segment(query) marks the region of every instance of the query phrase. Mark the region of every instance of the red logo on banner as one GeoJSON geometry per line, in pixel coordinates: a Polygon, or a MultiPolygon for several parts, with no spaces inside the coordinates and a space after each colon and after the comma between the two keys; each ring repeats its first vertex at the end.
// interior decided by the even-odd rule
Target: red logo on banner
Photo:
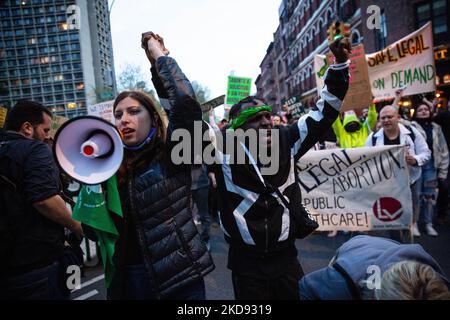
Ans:
{"type": "Polygon", "coordinates": [[[401,203],[397,200],[393,198],[387,197],[383,197],[376,201],[373,205],[373,211],[376,218],[381,221],[385,222],[389,222],[394,221],[400,218],[403,213],[403,209],[401,203]]]}

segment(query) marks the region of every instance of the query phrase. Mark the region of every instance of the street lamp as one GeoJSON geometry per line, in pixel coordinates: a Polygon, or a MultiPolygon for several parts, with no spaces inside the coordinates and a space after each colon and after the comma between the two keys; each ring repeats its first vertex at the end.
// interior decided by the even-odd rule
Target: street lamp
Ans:
{"type": "Polygon", "coordinates": [[[115,0],[112,0],[111,4],[109,8],[109,14],[110,16],[111,12],[113,5],[115,2],[115,0]]]}

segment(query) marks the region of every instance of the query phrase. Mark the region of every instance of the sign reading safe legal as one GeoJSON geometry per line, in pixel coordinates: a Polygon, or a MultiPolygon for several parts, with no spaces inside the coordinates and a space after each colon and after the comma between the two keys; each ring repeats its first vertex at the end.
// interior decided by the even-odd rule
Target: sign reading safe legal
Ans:
{"type": "Polygon", "coordinates": [[[432,31],[432,26],[430,21],[421,28],[413,33],[394,43],[382,50],[366,56],[371,84],[373,93],[376,100],[388,99],[395,97],[395,91],[400,88],[407,86],[404,95],[411,95],[434,91],[436,87],[435,80],[435,70],[432,31]]]}

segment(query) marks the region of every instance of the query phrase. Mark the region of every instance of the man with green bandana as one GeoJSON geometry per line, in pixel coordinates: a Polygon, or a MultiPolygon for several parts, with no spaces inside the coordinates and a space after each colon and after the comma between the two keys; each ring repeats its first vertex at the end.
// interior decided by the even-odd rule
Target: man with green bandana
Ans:
{"type": "MultiPolygon", "coordinates": [[[[212,183],[217,188],[218,202],[221,223],[226,240],[229,244],[228,266],[232,271],[232,280],[236,299],[299,299],[298,282],[303,274],[297,255],[295,231],[299,225],[290,216],[300,208],[301,195],[299,185],[296,181],[295,162],[314,145],[326,130],[330,128],[337,117],[348,87],[349,74],[348,70],[350,49],[349,40],[345,38],[334,41],[330,46],[337,62],[330,66],[325,77],[325,85],[315,108],[299,119],[298,123],[288,126],[272,127],[271,117],[272,109],[263,99],[253,96],[248,97],[233,105],[230,111],[230,131],[236,133],[232,140],[242,132],[246,137],[253,130],[258,138],[257,154],[248,150],[252,148],[251,141],[231,144],[231,150],[216,150],[216,155],[223,161],[210,167],[212,183]],[[261,155],[269,153],[274,157],[278,165],[274,173],[269,175],[261,155]],[[245,163],[237,163],[230,161],[233,152],[240,148],[244,150],[245,163]],[[283,193],[284,201],[277,195],[283,193]],[[266,153],[260,152],[265,148],[266,153]],[[275,192],[276,187],[280,193],[275,192]]],[[[225,139],[230,139],[228,134],[225,139]]]]}

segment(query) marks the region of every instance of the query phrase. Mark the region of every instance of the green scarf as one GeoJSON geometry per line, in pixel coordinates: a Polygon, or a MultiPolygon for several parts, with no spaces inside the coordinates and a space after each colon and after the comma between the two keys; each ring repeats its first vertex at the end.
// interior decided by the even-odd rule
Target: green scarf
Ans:
{"type": "Polygon", "coordinates": [[[112,219],[111,214],[116,214],[122,218],[123,217],[117,185],[117,179],[115,175],[106,181],[106,200],[99,184],[92,186],[82,185],[76,205],[73,211],[73,218],[94,229],[97,236],[105,274],[105,283],[107,288],[109,288],[115,271],[115,267],[113,262],[113,258],[115,250],[115,244],[119,236],[119,234],[112,219]]]}
{"type": "Polygon", "coordinates": [[[232,120],[231,123],[230,128],[234,130],[246,123],[249,118],[262,111],[265,111],[272,112],[272,108],[270,106],[264,105],[265,106],[252,107],[245,110],[240,113],[238,117],[232,120]]]}

